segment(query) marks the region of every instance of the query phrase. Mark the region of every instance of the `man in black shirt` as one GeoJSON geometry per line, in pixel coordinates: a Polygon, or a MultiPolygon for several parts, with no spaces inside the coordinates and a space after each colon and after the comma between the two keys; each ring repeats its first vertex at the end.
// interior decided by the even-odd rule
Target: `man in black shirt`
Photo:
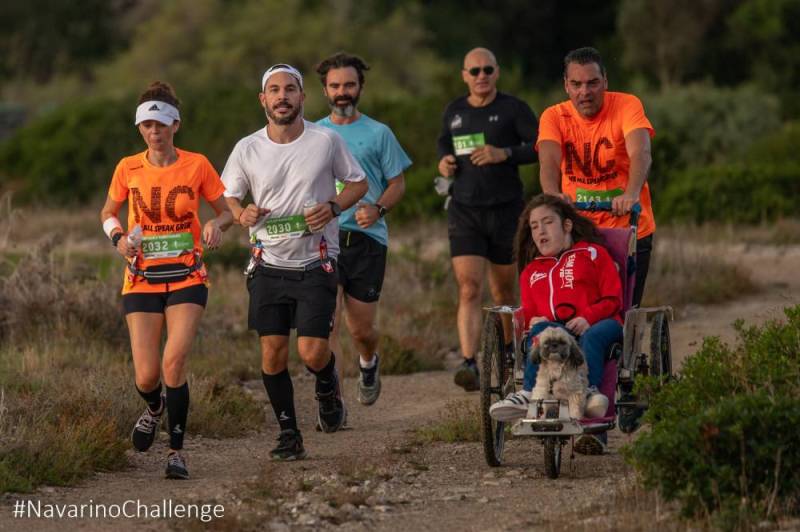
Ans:
{"type": "MultiPolygon", "coordinates": [[[[481,329],[481,296],[488,265],[489,286],[494,304],[514,304],[514,286],[517,275],[512,256],[513,239],[524,204],[523,189],[517,165],[536,162],[535,143],[538,131],[537,117],[526,103],[512,96],[497,91],[496,85],[499,74],[499,67],[493,53],[485,48],[475,48],[465,56],[462,77],[470,93],[451,102],[444,111],[442,131],[438,139],[439,171],[444,177],[453,177],[452,199],[448,208],[448,230],[453,268],[459,290],[457,322],[463,362],[455,374],[455,382],[469,391],[479,389],[478,371],[475,360],[481,329]]],[[[503,322],[508,343],[510,322],[503,322]]]]}

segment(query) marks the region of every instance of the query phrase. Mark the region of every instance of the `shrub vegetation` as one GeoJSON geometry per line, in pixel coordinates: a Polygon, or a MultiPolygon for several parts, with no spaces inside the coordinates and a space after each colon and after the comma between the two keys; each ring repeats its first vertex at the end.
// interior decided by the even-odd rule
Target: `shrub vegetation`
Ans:
{"type": "Polygon", "coordinates": [[[680,378],[658,390],[654,381],[642,381],[638,383],[642,391],[651,397],[645,419],[652,427],[626,449],[626,455],[641,475],[646,486],[658,489],[666,499],[679,501],[686,516],[709,517],[716,526],[726,529],[741,529],[761,519],[800,512],[800,475],[800,448],[797,444],[797,429],[800,415],[800,306],[785,310],[786,322],[773,321],[760,326],[746,326],[740,321],[735,324],[739,338],[735,346],[724,345],[716,338],[707,338],[699,351],[684,362],[680,378]]]}

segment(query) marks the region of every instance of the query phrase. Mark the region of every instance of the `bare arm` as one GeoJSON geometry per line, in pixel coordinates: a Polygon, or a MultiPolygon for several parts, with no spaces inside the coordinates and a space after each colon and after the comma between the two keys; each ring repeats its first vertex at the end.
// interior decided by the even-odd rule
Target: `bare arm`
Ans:
{"type": "Polygon", "coordinates": [[[209,203],[214,210],[217,216],[206,223],[203,229],[203,240],[208,248],[211,249],[218,247],[222,239],[222,232],[227,230],[231,226],[233,222],[231,211],[223,196],[209,203]]]}
{"type": "MultiPolygon", "coordinates": [[[[111,197],[107,196],[105,204],[101,210],[100,217],[101,222],[104,223],[109,219],[113,217],[116,218],[122,205],[124,202],[115,201],[111,197]]],[[[129,247],[127,239],[123,237],[118,240],[116,248],[121,255],[128,257],[135,255],[136,251],[135,247],[129,247]]],[[[119,233],[125,233],[121,226],[111,230],[109,237],[111,237],[119,233]]]]}
{"type": "Polygon", "coordinates": [[[561,147],[557,142],[549,140],[543,140],[539,144],[540,182],[543,193],[564,197],[561,192],[561,158],[562,156],[561,147]]]}
{"type": "Polygon", "coordinates": [[[261,208],[251,203],[246,208],[241,206],[241,201],[235,197],[225,197],[225,201],[231,212],[234,223],[247,227],[253,227],[262,216],[269,213],[270,209],[261,208]]]}
{"type": "MultiPolygon", "coordinates": [[[[403,197],[405,190],[405,185],[404,174],[400,173],[399,175],[389,180],[387,187],[376,203],[386,208],[387,211],[392,209],[403,197]]],[[[379,208],[375,205],[366,205],[362,208],[359,208],[355,214],[356,221],[360,227],[367,228],[376,222],[379,218],[379,208]]]]}
{"type": "Polygon", "coordinates": [[[621,215],[630,212],[632,206],[639,201],[642,189],[647,178],[652,161],[650,136],[648,130],[644,128],[639,128],[628,133],[625,138],[626,150],[630,159],[629,179],[624,194],[613,199],[612,210],[614,214],[621,215]]]}
{"type": "MultiPolygon", "coordinates": [[[[343,190],[336,196],[330,200],[336,203],[344,210],[352,206],[365,195],[368,189],[368,184],[366,179],[359,181],[346,181],[343,190]]],[[[333,215],[332,206],[326,202],[320,204],[315,207],[307,214],[305,218],[308,225],[313,228],[320,228],[324,226],[333,219],[333,215]]]]}

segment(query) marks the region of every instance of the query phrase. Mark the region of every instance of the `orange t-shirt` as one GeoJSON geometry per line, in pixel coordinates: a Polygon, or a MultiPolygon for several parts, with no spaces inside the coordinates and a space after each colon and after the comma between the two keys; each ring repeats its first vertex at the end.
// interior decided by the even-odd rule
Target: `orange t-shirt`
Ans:
{"type": "MultiPolygon", "coordinates": [[[[625,145],[625,136],[631,131],[641,128],[647,129],[651,138],[656,134],[645,114],[643,106],[637,96],[615,92],[605,92],[603,109],[594,117],[588,120],[580,115],[569,100],[547,108],[541,116],[536,150],[542,141],[555,141],[562,147],[561,170],[561,189],[575,201],[610,201],[613,197],[623,193],[629,181],[630,160],[625,145]]],[[[639,196],[642,209],[639,221],[638,238],[642,238],[655,232],[655,222],[652,209],[649,187],[646,181],[639,196]]],[[[627,227],[629,220],[627,216],[617,217],[607,212],[583,212],[600,227],[627,227]]]]}
{"type": "MultiPolygon", "coordinates": [[[[143,244],[136,261],[136,267],[141,270],[154,265],[173,263],[181,263],[191,267],[195,262],[195,253],[202,257],[201,227],[198,215],[200,196],[211,202],[221,197],[225,189],[218,174],[206,157],[200,154],[176,149],[178,157],[176,162],[166,167],[153,166],[147,159],[146,151],[123,159],[117,164],[107,195],[114,201],[121,202],[128,200],[128,231],[138,224],[142,227],[143,244]]],[[[205,269],[193,272],[187,279],[177,283],[151,284],[140,276],[129,276],[126,272],[122,293],[162,293],[205,283],[205,269]]]]}

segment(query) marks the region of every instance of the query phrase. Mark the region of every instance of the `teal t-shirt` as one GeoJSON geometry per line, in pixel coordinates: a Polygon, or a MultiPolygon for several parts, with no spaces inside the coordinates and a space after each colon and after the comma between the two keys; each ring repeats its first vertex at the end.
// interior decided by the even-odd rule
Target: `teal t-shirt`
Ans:
{"type": "MultiPolygon", "coordinates": [[[[367,193],[361,201],[373,204],[378,200],[388,186],[388,180],[397,176],[410,166],[412,162],[400,145],[390,128],[384,124],[370,118],[362,113],[356,121],[345,125],[334,124],[329,116],[319,120],[316,124],[333,129],[343,137],[350,151],[366,173],[369,187],[367,193]]],[[[380,218],[371,226],[365,229],[360,227],[355,220],[356,205],[342,212],[339,221],[340,230],[363,232],[384,245],[388,245],[388,232],[385,219],[380,218]]]]}

